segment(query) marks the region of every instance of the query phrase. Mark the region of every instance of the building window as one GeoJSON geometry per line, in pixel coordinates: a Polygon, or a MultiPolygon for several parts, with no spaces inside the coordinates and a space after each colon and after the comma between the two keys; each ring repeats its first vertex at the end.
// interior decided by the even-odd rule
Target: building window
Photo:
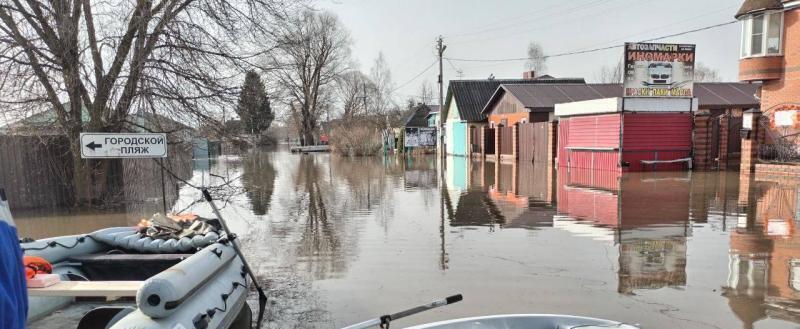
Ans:
{"type": "Polygon", "coordinates": [[[794,259],[790,262],[791,266],[791,270],[790,283],[792,288],[797,291],[800,291],[800,259],[794,259]]]}
{"type": "Polygon", "coordinates": [[[751,57],[777,55],[782,55],[782,49],[783,17],[783,12],[774,12],[756,15],[749,17],[743,20],[743,28],[741,50],[741,57],[751,57]]]}

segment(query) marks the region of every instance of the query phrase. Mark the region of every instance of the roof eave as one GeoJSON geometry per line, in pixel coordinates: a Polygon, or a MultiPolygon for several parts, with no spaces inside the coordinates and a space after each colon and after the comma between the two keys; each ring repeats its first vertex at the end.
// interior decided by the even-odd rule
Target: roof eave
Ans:
{"type": "Polygon", "coordinates": [[[507,91],[506,90],[503,85],[499,85],[498,87],[492,95],[487,103],[486,103],[481,111],[481,115],[488,116],[490,113],[489,109],[493,106],[497,99],[498,99],[503,96],[500,95],[503,94],[507,91]]]}

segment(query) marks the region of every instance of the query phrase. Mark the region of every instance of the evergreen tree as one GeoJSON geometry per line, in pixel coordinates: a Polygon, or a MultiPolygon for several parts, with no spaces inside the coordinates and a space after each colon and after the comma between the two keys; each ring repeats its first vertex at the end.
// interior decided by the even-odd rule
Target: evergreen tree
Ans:
{"type": "Polygon", "coordinates": [[[258,73],[250,71],[246,74],[236,110],[242,122],[242,129],[244,133],[251,134],[258,136],[269,128],[274,118],[266,92],[265,87],[258,73]]]}

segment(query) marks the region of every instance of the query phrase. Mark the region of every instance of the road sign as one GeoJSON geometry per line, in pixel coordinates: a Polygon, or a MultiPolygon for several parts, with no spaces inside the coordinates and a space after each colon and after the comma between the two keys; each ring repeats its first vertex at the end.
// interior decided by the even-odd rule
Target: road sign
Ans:
{"type": "Polygon", "coordinates": [[[167,141],[166,134],[162,133],[81,133],[80,136],[82,158],[163,158],[167,157],[167,141]]]}

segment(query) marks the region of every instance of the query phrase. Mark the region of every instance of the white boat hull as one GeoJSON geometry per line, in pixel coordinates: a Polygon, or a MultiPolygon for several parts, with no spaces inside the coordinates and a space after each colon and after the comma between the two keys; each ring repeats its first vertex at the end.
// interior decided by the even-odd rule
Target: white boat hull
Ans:
{"type": "Polygon", "coordinates": [[[620,329],[640,329],[639,327],[614,321],[593,318],[563,315],[541,314],[514,314],[510,315],[496,315],[457,319],[438,322],[409,327],[408,329],[573,329],[601,329],[613,328],[620,329]]]}

